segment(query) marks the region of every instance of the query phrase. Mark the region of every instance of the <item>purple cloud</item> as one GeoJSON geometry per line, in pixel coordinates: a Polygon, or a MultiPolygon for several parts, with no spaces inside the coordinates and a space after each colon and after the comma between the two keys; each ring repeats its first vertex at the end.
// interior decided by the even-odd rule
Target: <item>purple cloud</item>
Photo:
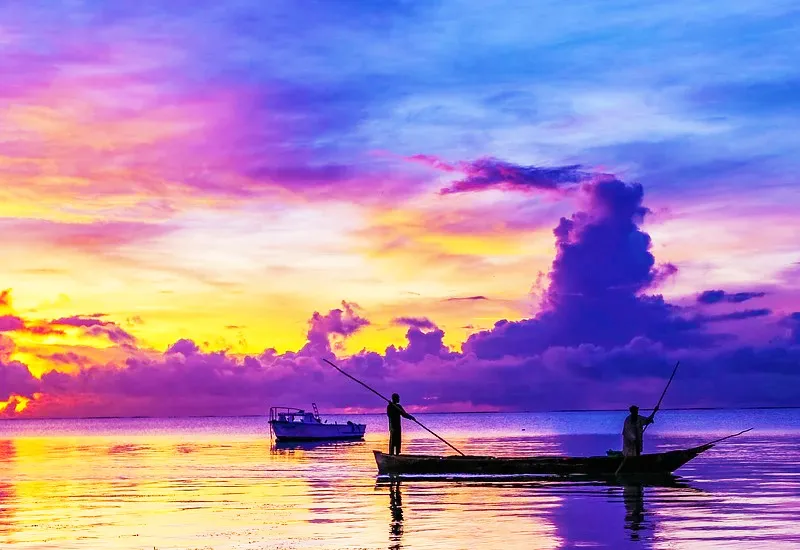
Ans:
{"type": "Polygon", "coordinates": [[[753,299],[763,297],[767,294],[764,292],[740,292],[731,294],[721,290],[707,290],[697,296],[697,302],[704,304],[715,304],[724,302],[731,303],[741,303],[753,299]]]}
{"type": "Polygon", "coordinates": [[[132,345],[136,343],[136,338],[112,321],[105,321],[100,318],[106,314],[98,313],[93,315],[83,316],[78,315],[60,318],[51,321],[49,325],[56,326],[69,326],[73,327],[84,328],[86,333],[93,336],[102,336],[106,337],[111,341],[120,345],[132,345]]]}
{"type": "Polygon", "coordinates": [[[411,327],[422,329],[438,329],[437,325],[432,321],[426,318],[410,317],[400,317],[392,319],[392,324],[411,327]]]}
{"type": "Polygon", "coordinates": [[[452,359],[459,355],[452,352],[443,344],[444,331],[438,329],[428,332],[424,332],[418,328],[410,327],[406,334],[408,344],[405,348],[392,346],[386,349],[385,356],[387,363],[391,363],[400,361],[410,363],[419,363],[427,358],[452,359]]]}
{"type": "Polygon", "coordinates": [[[64,317],[56,319],[50,322],[53,325],[57,325],[88,328],[95,326],[101,326],[109,323],[98,318],[102,315],[84,316],[76,315],[74,316],[64,317]]]}
{"type": "Polygon", "coordinates": [[[782,325],[787,327],[789,330],[788,338],[790,342],[796,345],[800,345],[800,312],[793,312],[782,320],[782,325]]]}
{"type": "Polygon", "coordinates": [[[475,296],[461,297],[453,297],[445,299],[444,301],[474,301],[487,300],[490,298],[480,295],[475,296]]]}
{"type": "Polygon", "coordinates": [[[645,337],[672,347],[700,346],[709,344],[720,338],[704,333],[701,321],[680,316],[680,309],[669,304],[659,295],[642,294],[658,284],[666,273],[675,273],[675,266],[657,267],[651,249],[651,238],[638,227],[649,210],[642,206],[643,190],[640,185],[629,185],[617,180],[607,179],[585,187],[589,209],[562,219],[553,232],[556,238],[556,255],[549,276],[549,285],[543,293],[543,310],[535,318],[515,322],[499,321],[493,329],[472,335],[464,345],[464,350],[483,358],[497,358],[507,355],[523,356],[539,353],[552,346],[577,346],[583,344],[606,346],[622,346],[636,337],[645,337]]]}
{"type": "Polygon", "coordinates": [[[197,353],[201,350],[194,341],[187,339],[180,339],[173,344],[166,350],[166,354],[180,353],[187,357],[197,353]]]}
{"type": "Polygon", "coordinates": [[[63,353],[54,353],[49,355],[41,356],[43,358],[59,364],[78,366],[86,366],[91,364],[91,360],[87,357],[73,352],[67,352],[63,353]]]}
{"type": "Polygon", "coordinates": [[[8,332],[21,330],[25,328],[25,323],[23,319],[17,316],[13,315],[2,315],[0,318],[0,332],[8,332]]]}
{"type": "MultiPolygon", "coordinates": [[[[309,323],[309,330],[307,334],[307,344],[299,353],[303,355],[329,356],[331,349],[331,338],[346,338],[366,326],[370,324],[368,320],[357,313],[359,305],[342,301],[342,309],[334,309],[323,315],[315,311],[309,323]]],[[[336,348],[341,343],[335,343],[336,348]]]]}
{"type": "Polygon", "coordinates": [[[590,180],[593,176],[587,172],[580,171],[581,165],[553,167],[522,166],[492,158],[482,158],[472,161],[463,161],[451,164],[431,155],[418,154],[406,158],[411,161],[421,163],[444,172],[460,172],[465,174],[465,178],[455,181],[450,186],[439,190],[442,195],[478,191],[495,188],[526,191],[539,190],[551,191],[561,189],[564,185],[578,183],[590,180]]]}
{"type": "Polygon", "coordinates": [[[771,314],[772,310],[765,308],[753,309],[731,312],[731,313],[699,317],[700,320],[707,323],[711,322],[734,321],[767,316],[771,314]]]}
{"type": "Polygon", "coordinates": [[[8,401],[11,395],[20,395],[26,397],[31,397],[36,391],[39,386],[39,380],[34,377],[30,372],[27,366],[19,362],[15,361],[6,362],[2,358],[3,353],[0,353],[0,401],[8,401]]]}

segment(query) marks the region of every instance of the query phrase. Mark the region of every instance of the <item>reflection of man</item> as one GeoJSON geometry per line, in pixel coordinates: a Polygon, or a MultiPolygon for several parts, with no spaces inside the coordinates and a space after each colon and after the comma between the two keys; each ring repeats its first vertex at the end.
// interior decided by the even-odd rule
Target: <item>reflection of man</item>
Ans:
{"type": "Polygon", "coordinates": [[[630,408],[630,415],[625,419],[622,433],[623,437],[623,452],[624,456],[637,456],[641,455],[643,446],[643,437],[644,427],[653,422],[654,410],[650,417],[642,418],[638,413],[638,406],[632,405],[630,408]]]}
{"type": "Polygon", "coordinates": [[[398,537],[403,533],[402,525],[403,520],[402,501],[402,497],[400,489],[400,484],[399,480],[394,480],[390,482],[390,507],[392,519],[391,530],[391,534],[398,537]]]}
{"type": "Polygon", "coordinates": [[[625,527],[631,530],[631,540],[639,540],[639,531],[643,528],[644,514],[644,493],[642,485],[625,485],[623,489],[623,498],[626,511],[625,518],[626,523],[625,527]]]}
{"type": "Polygon", "coordinates": [[[406,412],[400,404],[400,396],[396,393],[392,393],[392,402],[387,405],[387,415],[389,419],[389,454],[399,455],[401,452],[401,441],[402,437],[401,430],[401,416],[412,420],[415,418],[406,412]]]}

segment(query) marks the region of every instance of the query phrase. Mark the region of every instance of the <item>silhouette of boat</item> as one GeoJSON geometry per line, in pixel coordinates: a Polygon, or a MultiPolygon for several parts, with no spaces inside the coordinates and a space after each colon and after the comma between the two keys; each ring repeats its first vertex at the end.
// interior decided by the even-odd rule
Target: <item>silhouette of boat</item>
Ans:
{"type": "Polygon", "coordinates": [[[379,475],[432,475],[441,476],[452,475],[507,476],[543,475],[558,476],[581,476],[598,479],[620,476],[667,476],[703,452],[713,447],[714,442],[698,446],[686,449],[628,457],[618,472],[624,457],[615,455],[608,456],[576,457],[544,456],[524,457],[410,455],[411,454],[390,455],[377,450],[373,450],[378,469],[379,475]]]}
{"type": "Polygon", "coordinates": [[[282,442],[352,440],[360,440],[364,438],[366,424],[359,424],[348,421],[344,423],[328,423],[321,419],[316,404],[312,402],[313,412],[307,412],[302,409],[287,407],[271,407],[269,413],[269,420],[270,430],[275,436],[277,442],[282,442]]]}

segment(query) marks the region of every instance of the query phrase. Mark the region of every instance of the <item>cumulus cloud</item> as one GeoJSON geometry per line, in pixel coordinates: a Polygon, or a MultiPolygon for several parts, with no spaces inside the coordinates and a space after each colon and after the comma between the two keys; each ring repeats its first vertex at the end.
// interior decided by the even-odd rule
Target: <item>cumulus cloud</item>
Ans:
{"type": "Polygon", "coordinates": [[[198,353],[200,350],[199,346],[193,341],[188,339],[180,339],[166,349],[166,354],[171,354],[178,353],[187,357],[198,353]]]}
{"type": "MultiPolygon", "coordinates": [[[[301,355],[310,355],[327,356],[331,350],[331,338],[337,339],[346,338],[369,324],[367,319],[359,315],[360,308],[357,304],[341,301],[342,308],[330,310],[326,315],[315,311],[309,322],[309,329],[307,335],[307,343],[300,352],[301,355]]],[[[334,341],[334,347],[341,347],[341,341],[334,341]]]]}
{"type": "Polygon", "coordinates": [[[507,355],[523,356],[540,353],[552,346],[577,346],[583,344],[606,346],[624,345],[636,337],[644,337],[671,347],[694,347],[712,344],[718,337],[705,332],[701,319],[681,316],[681,309],[666,302],[661,295],[645,293],[664,279],[664,273],[673,273],[678,269],[673,265],[661,266],[656,265],[650,236],[639,228],[649,210],[642,205],[643,189],[639,184],[630,185],[615,179],[606,179],[585,187],[588,208],[560,221],[553,231],[556,241],[556,254],[549,276],[549,284],[542,294],[542,310],[536,317],[516,322],[499,321],[492,330],[480,332],[470,337],[464,345],[464,350],[483,358],[497,358],[507,355]]]}
{"type": "Polygon", "coordinates": [[[13,395],[31,397],[39,387],[40,381],[32,375],[28,367],[22,363],[17,361],[8,361],[2,358],[2,352],[0,352],[0,402],[8,401],[13,395]]]}

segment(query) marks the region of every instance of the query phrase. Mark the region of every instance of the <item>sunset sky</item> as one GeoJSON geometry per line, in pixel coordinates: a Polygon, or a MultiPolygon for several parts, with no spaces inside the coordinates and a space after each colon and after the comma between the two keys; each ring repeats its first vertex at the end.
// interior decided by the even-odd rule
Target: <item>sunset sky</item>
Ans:
{"type": "Polygon", "coordinates": [[[342,0],[206,1],[139,0],[135,2],[18,0],[0,3],[0,232],[0,384],[0,411],[9,416],[261,414],[271,405],[308,406],[312,400],[331,411],[380,409],[377,399],[317,360],[327,356],[386,393],[398,391],[413,410],[518,410],[652,406],[678,358],[683,366],[665,406],[800,405],[800,73],[799,12],[794,2],[730,1],[652,3],[446,0],[433,2],[342,0]]]}

